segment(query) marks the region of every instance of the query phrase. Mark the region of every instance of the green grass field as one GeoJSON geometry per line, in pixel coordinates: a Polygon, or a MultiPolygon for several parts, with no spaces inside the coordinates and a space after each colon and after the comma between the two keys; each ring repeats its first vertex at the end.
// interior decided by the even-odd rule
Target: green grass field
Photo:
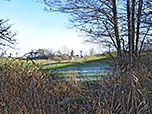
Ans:
{"type": "Polygon", "coordinates": [[[98,55],[91,55],[93,56],[88,56],[74,60],[70,60],[62,61],[59,63],[55,61],[45,60],[35,60],[35,62],[40,64],[41,65],[43,69],[51,69],[62,70],[57,73],[60,73],[60,77],[66,78],[70,78],[72,76],[76,77],[77,79],[80,78],[86,77],[90,78],[95,77],[93,78],[102,77],[104,78],[107,74],[103,72],[104,73],[101,73],[99,68],[103,65],[107,64],[107,63],[109,60],[108,56],[98,55]],[[98,69],[96,69],[93,67],[98,67],[98,69]],[[93,73],[92,70],[95,70],[93,73]]]}
{"type": "Polygon", "coordinates": [[[56,68],[56,69],[60,68],[75,67],[83,67],[94,66],[98,64],[102,64],[101,63],[103,64],[107,62],[108,62],[108,56],[98,55],[91,55],[93,56],[88,56],[74,60],[67,60],[61,61],[59,64],[57,61],[47,60],[34,60],[35,62],[41,65],[43,69],[50,69],[54,68],[52,69],[56,68]]]}

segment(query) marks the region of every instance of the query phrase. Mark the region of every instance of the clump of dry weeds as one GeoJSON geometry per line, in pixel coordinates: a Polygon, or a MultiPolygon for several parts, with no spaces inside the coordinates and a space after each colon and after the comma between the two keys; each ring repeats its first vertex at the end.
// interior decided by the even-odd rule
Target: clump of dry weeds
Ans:
{"type": "Polygon", "coordinates": [[[93,82],[95,81],[82,82],[80,83],[75,80],[65,81],[61,80],[58,78],[51,78],[57,74],[51,73],[46,73],[36,67],[33,67],[34,65],[30,63],[25,64],[21,61],[19,62],[15,60],[2,60],[0,64],[0,113],[7,114],[20,113],[20,114],[24,113],[41,114],[60,114],[64,113],[73,114],[102,114],[113,114],[111,113],[120,114],[148,114],[152,113],[152,60],[150,57],[145,64],[140,62],[134,66],[128,66],[125,71],[121,72],[121,75],[116,73],[111,76],[107,76],[107,78],[102,81],[93,82]]]}

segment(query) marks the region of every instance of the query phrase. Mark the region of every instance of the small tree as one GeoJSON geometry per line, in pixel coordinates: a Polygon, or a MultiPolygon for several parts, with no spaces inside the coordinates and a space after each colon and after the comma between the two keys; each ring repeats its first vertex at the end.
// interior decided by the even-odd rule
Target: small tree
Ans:
{"type": "Polygon", "coordinates": [[[94,48],[91,48],[89,51],[90,55],[91,55],[95,54],[95,52],[94,48]]]}
{"type": "Polygon", "coordinates": [[[53,59],[54,60],[58,62],[59,64],[62,60],[62,58],[58,56],[54,56],[53,59]]]}
{"type": "Polygon", "coordinates": [[[56,55],[60,56],[61,54],[62,56],[62,52],[59,50],[57,50],[56,53],[56,55]]]}
{"type": "Polygon", "coordinates": [[[74,52],[75,51],[71,50],[71,56],[74,56],[74,52]]]}
{"type": "Polygon", "coordinates": [[[54,55],[55,57],[55,51],[54,53],[53,49],[46,49],[48,50],[46,54],[46,55],[49,59],[53,59],[54,55]]]}
{"type": "Polygon", "coordinates": [[[82,55],[82,49],[80,52],[80,57],[84,57],[82,55]]]}
{"type": "Polygon", "coordinates": [[[68,50],[69,50],[65,45],[61,47],[62,54],[68,54],[68,50]]]}

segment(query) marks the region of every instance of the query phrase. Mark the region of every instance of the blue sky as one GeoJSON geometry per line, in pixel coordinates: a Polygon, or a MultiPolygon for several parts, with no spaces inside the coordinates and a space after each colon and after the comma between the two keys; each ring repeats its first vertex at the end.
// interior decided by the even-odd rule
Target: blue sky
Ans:
{"type": "Polygon", "coordinates": [[[65,46],[70,50],[74,49],[75,54],[79,54],[80,50],[83,50],[84,53],[92,47],[93,45],[83,43],[83,39],[82,37],[78,37],[78,33],[73,29],[68,29],[65,27],[68,22],[68,16],[58,13],[49,13],[45,11],[44,10],[44,5],[39,3],[32,2],[32,0],[12,0],[9,2],[4,1],[6,0],[1,0],[0,3],[0,18],[9,18],[11,25],[13,22],[12,30],[18,32],[18,34],[15,38],[17,39],[17,43],[18,43],[16,47],[20,49],[21,50],[13,50],[12,52],[9,48],[8,53],[9,51],[15,54],[16,51],[19,51],[19,54],[22,55],[28,52],[33,49],[45,48],[46,49],[51,48],[55,51],[59,49],[61,50],[62,47],[65,46]]]}

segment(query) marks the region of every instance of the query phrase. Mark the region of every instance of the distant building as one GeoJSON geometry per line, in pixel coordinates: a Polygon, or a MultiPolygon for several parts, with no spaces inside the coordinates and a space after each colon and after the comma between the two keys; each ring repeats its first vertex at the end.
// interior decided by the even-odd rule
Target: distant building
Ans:
{"type": "Polygon", "coordinates": [[[80,57],[74,56],[69,56],[69,60],[74,60],[79,58],[80,57]]]}

